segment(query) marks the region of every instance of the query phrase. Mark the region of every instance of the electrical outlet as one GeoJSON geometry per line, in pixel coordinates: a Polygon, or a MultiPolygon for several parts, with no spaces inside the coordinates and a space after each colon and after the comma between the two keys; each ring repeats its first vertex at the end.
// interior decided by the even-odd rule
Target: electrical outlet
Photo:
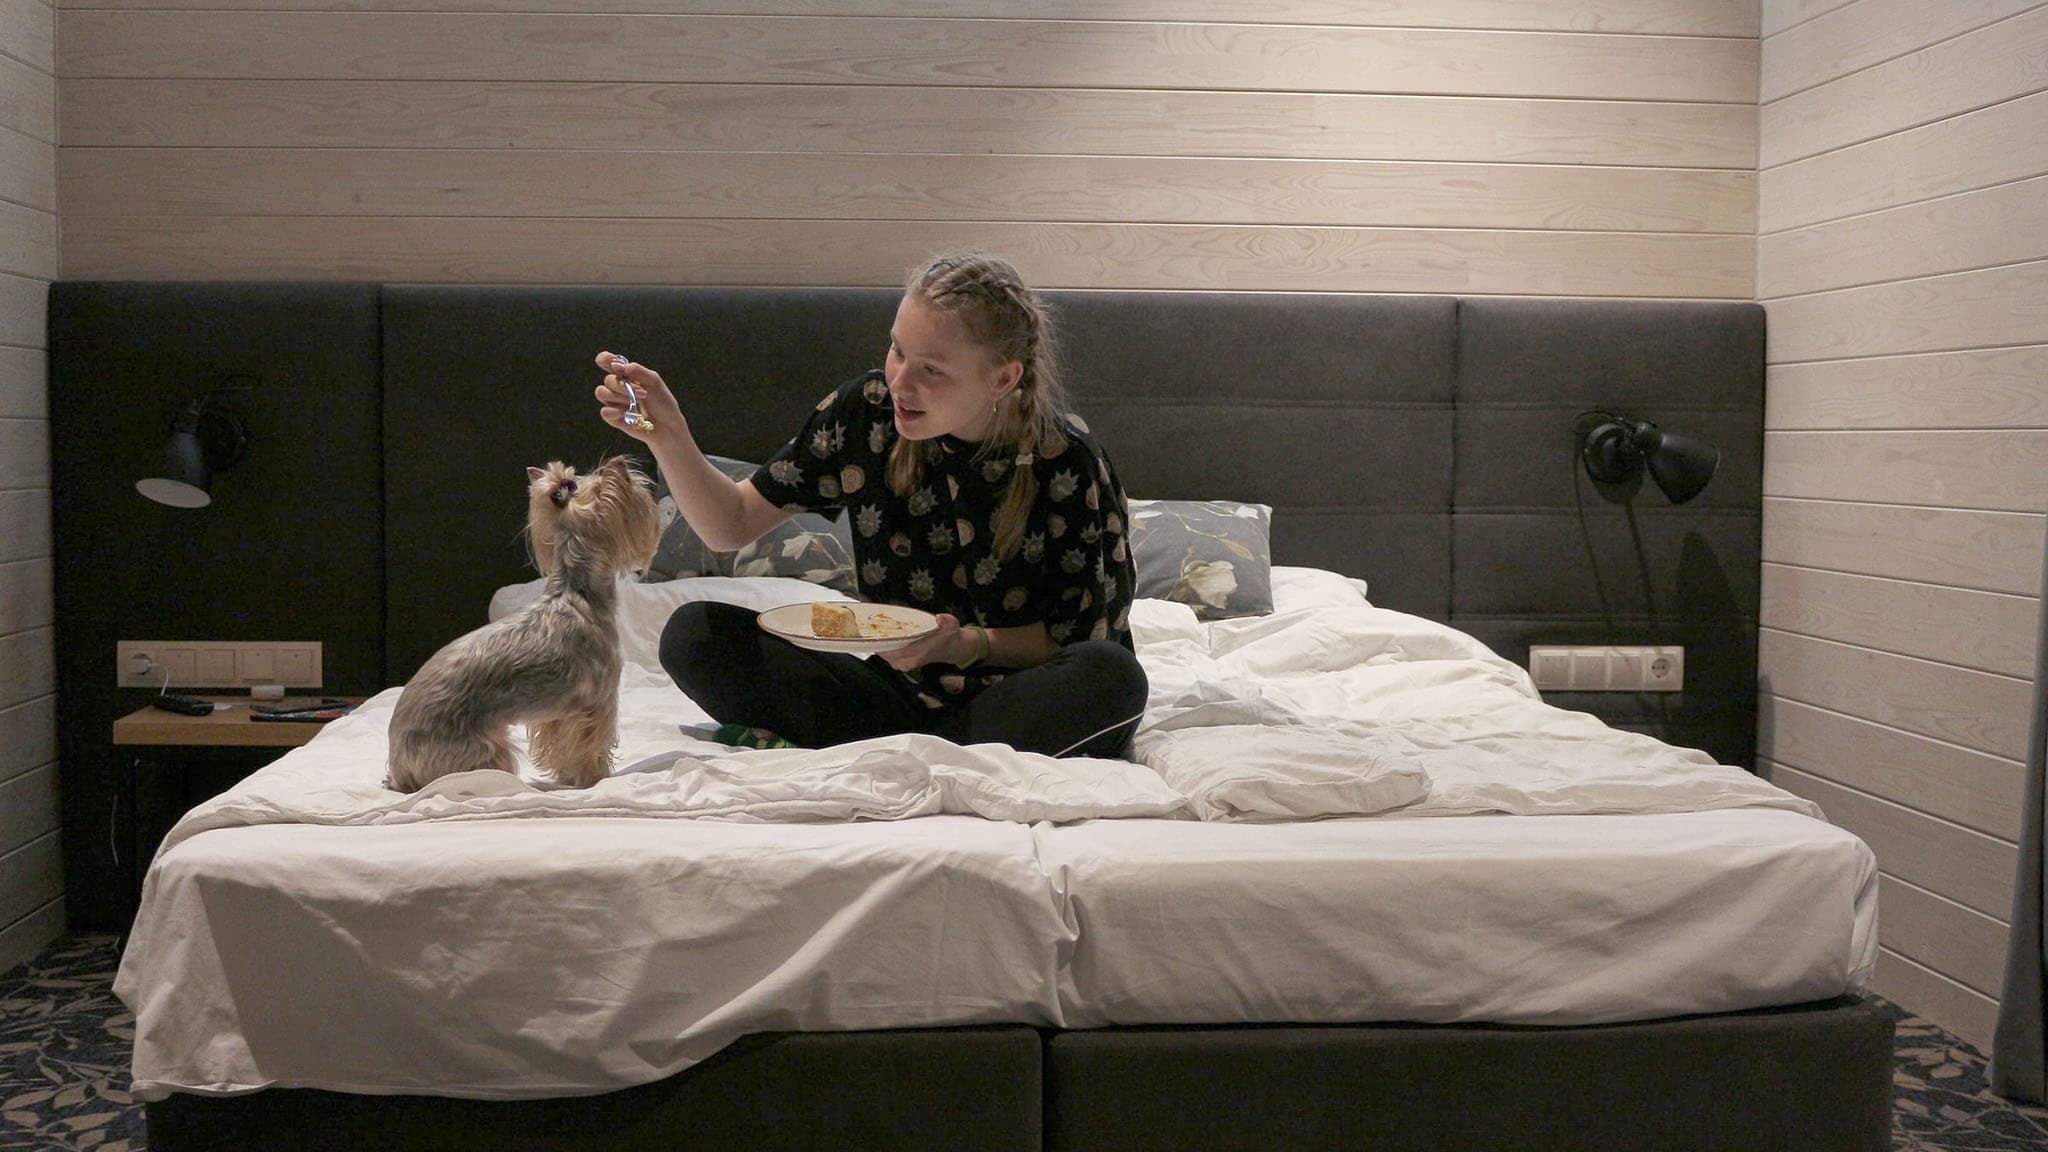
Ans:
{"type": "Polygon", "coordinates": [[[294,688],[318,688],[322,686],[322,646],[320,642],[238,641],[147,641],[125,640],[117,642],[117,685],[124,687],[185,690],[242,688],[263,684],[279,684],[294,688]]]}
{"type": "Polygon", "coordinates": [[[1646,691],[1678,691],[1684,688],[1684,648],[1677,646],[1649,648],[1643,673],[1643,686],[1646,691]]]}
{"type": "Polygon", "coordinates": [[[1684,683],[1684,648],[1677,646],[1556,646],[1532,645],[1529,651],[1529,665],[1533,681],[1538,690],[1565,691],[1681,691],[1684,683]]]}

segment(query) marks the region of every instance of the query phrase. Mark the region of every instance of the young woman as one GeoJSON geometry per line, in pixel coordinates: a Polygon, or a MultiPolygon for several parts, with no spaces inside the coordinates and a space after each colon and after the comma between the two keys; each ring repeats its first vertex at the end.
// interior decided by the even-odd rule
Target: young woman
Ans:
{"type": "Polygon", "coordinates": [[[798,434],[748,480],[731,481],[704,457],[659,373],[604,352],[596,360],[608,373],[596,392],[604,420],[650,445],[681,514],[711,547],[740,548],[794,513],[844,507],[849,512],[861,598],[931,611],[939,631],[913,645],[869,658],[802,650],[757,628],[753,611],[704,601],[680,607],[664,630],[660,659],[677,684],[723,725],[747,725],[809,748],[910,730],[1056,755],[1117,756],[1127,747],[1146,700],[1146,680],[1133,652],[1127,621],[1134,585],[1125,495],[1103,450],[1062,404],[1046,311],[1008,263],[988,256],[947,256],[913,274],[895,315],[883,368],[848,382],[820,401],[798,434]],[[640,420],[626,426],[629,384],[640,398],[640,420]]]}

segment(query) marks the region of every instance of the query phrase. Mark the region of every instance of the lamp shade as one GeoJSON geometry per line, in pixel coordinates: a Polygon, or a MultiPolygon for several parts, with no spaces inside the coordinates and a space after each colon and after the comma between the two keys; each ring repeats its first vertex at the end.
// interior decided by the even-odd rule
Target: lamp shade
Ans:
{"type": "Polygon", "coordinates": [[[1657,440],[1654,446],[1645,446],[1644,451],[1647,468],[1653,480],[1673,504],[1682,504],[1697,496],[1706,486],[1716,471],[1720,458],[1719,449],[1693,439],[1663,432],[1652,427],[1649,435],[1657,440]]]}
{"type": "Polygon", "coordinates": [[[1672,504],[1682,504],[1696,497],[1712,478],[1721,457],[1718,448],[1690,438],[1666,432],[1650,421],[1606,412],[1591,412],[1580,415],[1577,426],[1579,455],[1589,476],[1598,484],[1624,484],[1640,476],[1644,469],[1672,504]]]}
{"type": "Polygon", "coordinates": [[[212,501],[210,490],[214,476],[235,466],[246,456],[247,438],[241,419],[208,394],[185,401],[174,419],[158,472],[135,482],[137,491],[147,499],[172,507],[192,509],[207,507],[212,501]]]}

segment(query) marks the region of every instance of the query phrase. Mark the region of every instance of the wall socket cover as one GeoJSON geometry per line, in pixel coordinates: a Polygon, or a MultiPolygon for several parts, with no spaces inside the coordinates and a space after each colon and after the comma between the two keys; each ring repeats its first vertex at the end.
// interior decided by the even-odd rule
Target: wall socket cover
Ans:
{"type": "Polygon", "coordinates": [[[1682,646],[1566,646],[1532,645],[1529,651],[1529,671],[1538,690],[1599,691],[1682,691],[1684,683],[1684,650],[1682,646]]]}
{"type": "Polygon", "coordinates": [[[293,688],[319,688],[323,685],[322,646],[319,641],[267,641],[117,640],[117,684],[122,687],[176,690],[245,688],[265,684],[279,684],[293,688]]]}

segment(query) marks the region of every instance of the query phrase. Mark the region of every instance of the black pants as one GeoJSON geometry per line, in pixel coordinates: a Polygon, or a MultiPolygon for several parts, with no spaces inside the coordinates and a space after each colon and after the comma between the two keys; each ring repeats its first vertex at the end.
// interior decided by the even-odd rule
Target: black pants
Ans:
{"type": "Polygon", "coordinates": [[[1061,647],[1045,664],[1011,673],[965,705],[942,710],[929,709],[915,699],[904,677],[879,659],[801,649],[758,628],[753,610],[716,602],[690,602],[677,609],[665,627],[660,646],[660,662],[679,687],[719,722],[764,727],[800,746],[812,748],[902,732],[929,732],[963,744],[994,742],[1052,755],[1120,756],[1127,747],[1148,695],[1145,675],[1132,651],[1110,641],[1088,641],[1061,647]]]}

